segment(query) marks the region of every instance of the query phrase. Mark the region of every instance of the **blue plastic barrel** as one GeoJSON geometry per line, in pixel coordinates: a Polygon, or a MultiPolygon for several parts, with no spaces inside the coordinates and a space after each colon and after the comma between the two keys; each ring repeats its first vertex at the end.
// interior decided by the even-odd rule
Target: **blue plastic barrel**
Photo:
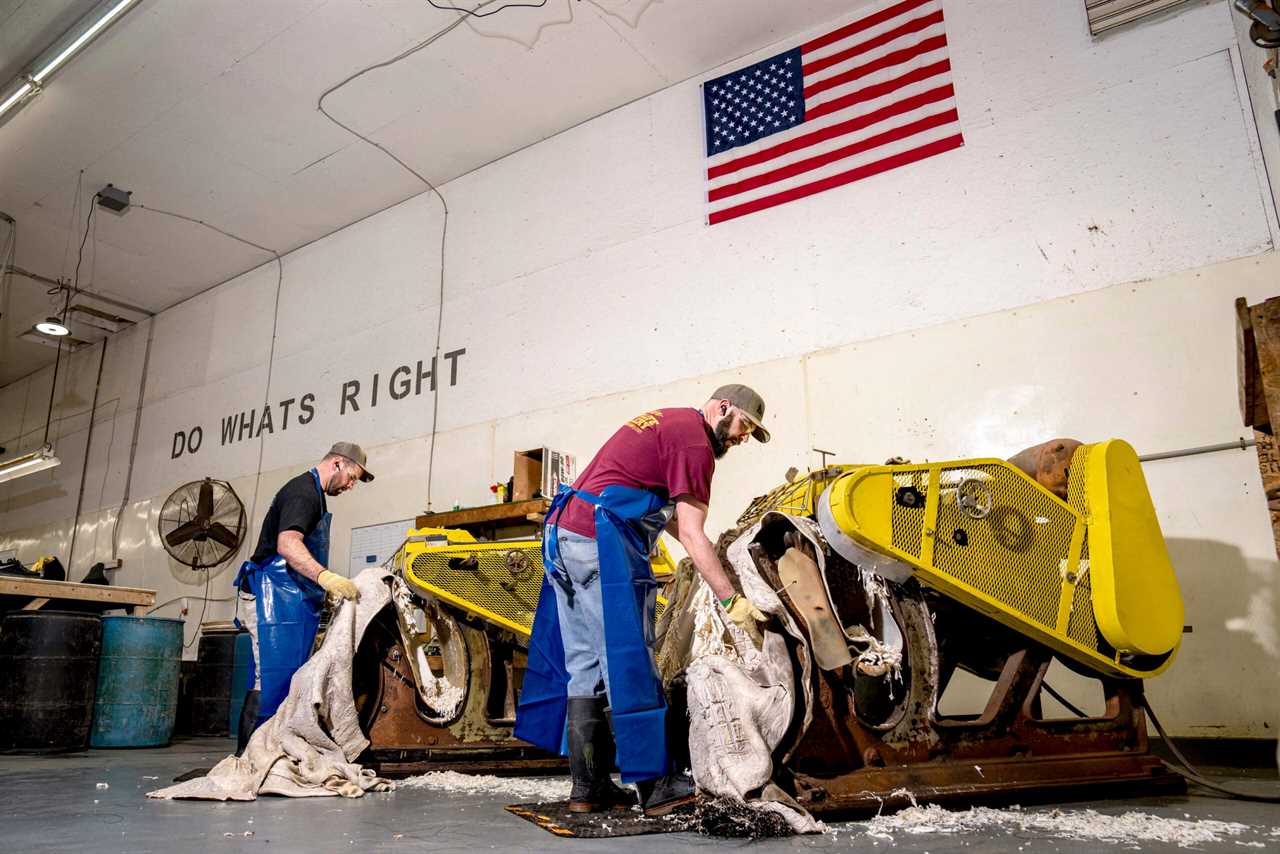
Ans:
{"type": "Polygon", "coordinates": [[[178,619],[120,616],[102,617],[103,640],[90,742],[91,747],[100,748],[165,746],[171,739],[176,719],[183,636],[183,621],[178,619]]]}
{"type": "Polygon", "coordinates": [[[254,674],[251,636],[246,632],[241,632],[236,638],[232,676],[231,698],[229,714],[230,735],[234,737],[238,736],[239,724],[246,693],[252,687],[251,680],[254,674]]]}

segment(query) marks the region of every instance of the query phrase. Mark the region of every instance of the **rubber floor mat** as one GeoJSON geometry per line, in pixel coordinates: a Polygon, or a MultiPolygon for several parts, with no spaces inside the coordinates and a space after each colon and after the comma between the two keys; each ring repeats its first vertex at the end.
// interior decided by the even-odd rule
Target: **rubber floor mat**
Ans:
{"type": "Polygon", "coordinates": [[[520,804],[505,806],[507,811],[536,825],[557,836],[577,838],[606,838],[679,832],[695,829],[695,814],[690,810],[679,810],[665,816],[653,818],[646,817],[639,809],[618,809],[596,813],[569,813],[567,800],[561,802],[520,804]]]}

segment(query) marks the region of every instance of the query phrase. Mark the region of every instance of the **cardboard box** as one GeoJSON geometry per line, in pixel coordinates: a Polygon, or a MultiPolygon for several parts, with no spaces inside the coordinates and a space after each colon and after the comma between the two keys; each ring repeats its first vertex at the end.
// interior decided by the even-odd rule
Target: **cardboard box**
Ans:
{"type": "Polygon", "coordinates": [[[572,455],[544,447],[515,452],[513,463],[513,482],[511,501],[524,501],[539,497],[552,498],[562,484],[571,485],[576,475],[576,458],[572,455]]]}

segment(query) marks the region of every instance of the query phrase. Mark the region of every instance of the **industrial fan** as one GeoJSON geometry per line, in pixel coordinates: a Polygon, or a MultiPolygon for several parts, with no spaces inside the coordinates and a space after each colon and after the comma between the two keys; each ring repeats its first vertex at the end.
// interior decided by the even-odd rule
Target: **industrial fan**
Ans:
{"type": "Polygon", "coordinates": [[[198,570],[217,566],[232,557],[242,544],[246,531],[246,518],[243,505],[233,488],[225,481],[206,478],[201,481],[189,482],[178,488],[166,499],[158,519],[158,532],[164,548],[174,560],[198,570]]]}

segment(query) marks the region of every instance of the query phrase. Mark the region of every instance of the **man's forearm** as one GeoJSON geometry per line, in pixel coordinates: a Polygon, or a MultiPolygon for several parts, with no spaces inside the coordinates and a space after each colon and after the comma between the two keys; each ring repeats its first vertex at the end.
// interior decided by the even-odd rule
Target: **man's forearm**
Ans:
{"type": "Polygon", "coordinates": [[[689,542],[681,541],[702,578],[708,585],[718,599],[724,600],[735,592],[731,582],[726,574],[710,541],[704,536],[687,538],[689,542]]]}
{"type": "Polygon", "coordinates": [[[277,543],[279,553],[285,558],[291,568],[313,581],[317,580],[319,576],[326,568],[315,560],[301,539],[284,539],[277,543]]]}

